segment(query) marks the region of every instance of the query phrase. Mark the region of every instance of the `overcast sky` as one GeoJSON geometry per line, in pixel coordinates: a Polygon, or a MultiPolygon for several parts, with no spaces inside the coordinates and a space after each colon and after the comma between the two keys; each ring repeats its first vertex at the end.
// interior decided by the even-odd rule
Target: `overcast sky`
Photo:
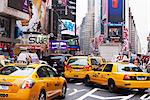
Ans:
{"type": "MultiPolygon", "coordinates": [[[[147,37],[150,32],[150,0],[129,0],[129,3],[131,7],[131,10],[133,14],[135,21],[137,29],[137,31],[139,35],[141,41],[142,51],[145,52],[147,51],[147,37]]],[[[83,17],[86,15],[87,11],[87,1],[89,0],[77,0],[77,26],[79,26],[82,22],[83,17]]]]}

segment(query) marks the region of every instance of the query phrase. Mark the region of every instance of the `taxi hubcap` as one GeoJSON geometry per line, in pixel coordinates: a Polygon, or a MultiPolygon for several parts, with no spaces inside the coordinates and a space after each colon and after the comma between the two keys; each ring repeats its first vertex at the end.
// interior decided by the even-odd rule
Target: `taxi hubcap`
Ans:
{"type": "Polygon", "coordinates": [[[66,91],[66,87],[64,86],[63,85],[62,94],[64,97],[66,92],[64,91],[66,91]]]}
{"type": "Polygon", "coordinates": [[[42,93],[40,97],[40,100],[45,100],[45,97],[43,93],[42,93]]]}

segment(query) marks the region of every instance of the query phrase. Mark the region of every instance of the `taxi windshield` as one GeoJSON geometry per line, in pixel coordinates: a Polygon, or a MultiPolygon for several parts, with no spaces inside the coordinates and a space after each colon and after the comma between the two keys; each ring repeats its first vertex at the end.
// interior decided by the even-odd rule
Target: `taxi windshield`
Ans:
{"type": "Polygon", "coordinates": [[[88,65],[88,59],[86,58],[73,58],[75,59],[70,59],[68,63],[68,65],[77,66],[84,66],[88,65]]]}
{"type": "Polygon", "coordinates": [[[118,72],[143,72],[140,68],[133,65],[118,65],[118,72]]]}

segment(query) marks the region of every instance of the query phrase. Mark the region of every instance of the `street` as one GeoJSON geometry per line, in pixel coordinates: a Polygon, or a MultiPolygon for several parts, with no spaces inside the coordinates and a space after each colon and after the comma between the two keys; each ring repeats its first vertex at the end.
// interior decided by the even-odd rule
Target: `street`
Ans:
{"type": "Polygon", "coordinates": [[[121,90],[117,92],[119,93],[110,93],[107,88],[106,88],[102,86],[95,85],[90,86],[86,86],[82,83],[84,82],[77,81],[79,82],[75,81],[71,81],[73,82],[68,83],[68,85],[66,97],[64,100],[150,100],[150,96],[149,94],[150,90],[147,90],[145,93],[141,93],[141,94],[137,92],[137,90],[130,91],[128,90],[121,90]]]}

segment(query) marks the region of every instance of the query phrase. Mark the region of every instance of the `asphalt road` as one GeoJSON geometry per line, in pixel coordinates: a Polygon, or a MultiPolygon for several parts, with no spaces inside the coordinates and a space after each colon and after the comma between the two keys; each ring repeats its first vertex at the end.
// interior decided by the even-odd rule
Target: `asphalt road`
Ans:
{"type": "Polygon", "coordinates": [[[110,93],[106,87],[102,86],[94,85],[90,86],[86,86],[80,81],[73,81],[69,83],[68,84],[68,85],[66,97],[64,100],[150,100],[150,90],[145,91],[147,92],[142,93],[138,93],[138,91],[136,90],[131,91],[127,90],[120,90],[116,93],[110,93]]]}

